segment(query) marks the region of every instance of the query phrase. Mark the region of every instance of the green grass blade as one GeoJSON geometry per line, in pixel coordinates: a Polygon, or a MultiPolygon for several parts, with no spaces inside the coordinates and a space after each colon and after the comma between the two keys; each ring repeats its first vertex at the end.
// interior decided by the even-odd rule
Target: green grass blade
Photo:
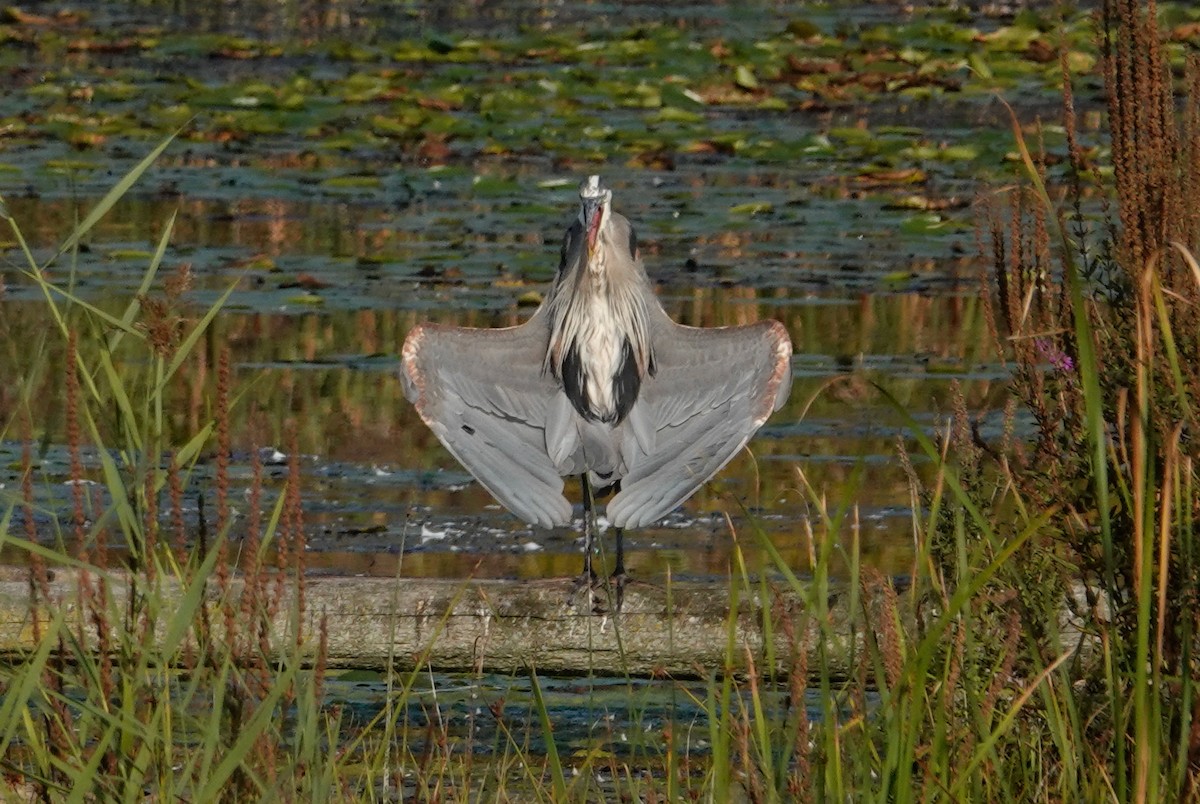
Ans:
{"type": "Polygon", "coordinates": [[[140,542],[141,524],[137,514],[133,509],[125,482],[112,455],[104,445],[100,431],[90,408],[84,406],[82,410],[100,462],[105,484],[111,499],[111,510],[115,512],[125,538],[127,546],[135,556],[141,556],[143,546],[140,542]]]}
{"type": "Polygon", "coordinates": [[[1181,365],[1181,360],[1172,328],[1170,314],[1167,308],[1165,298],[1158,275],[1154,273],[1151,277],[1152,286],[1151,290],[1165,354],[1172,376],[1175,391],[1174,398],[1180,406],[1184,419],[1194,420],[1194,414],[1191,407],[1181,365]]]}
{"type": "Polygon", "coordinates": [[[160,649],[163,657],[173,657],[182,643],[183,639],[196,621],[200,607],[205,605],[205,597],[207,590],[207,580],[211,575],[216,565],[220,551],[213,548],[191,574],[183,588],[183,595],[179,598],[165,627],[160,649]]]}
{"type": "Polygon", "coordinates": [[[77,306],[111,328],[136,337],[143,336],[133,325],[125,325],[122,320],[85,300],[77,296],[71,291],[49,281],[41,273],[22,271],[23,275],[35,283],[41,290],[58,328],[65,338],[69,331],[64,313],[55,302],[55,298],[60,298],[72,306],[77,306]]]}
{"type": "Polygon", "coordinates": [[[225,752],[216,766],[207,777],[195,800],[200,801],[217,801],[227,781],[239,767],[243,767],[259,736],[267,730],[278,716],[277,708],[283,695],[294,681],[296,673],[296,665],[290,664],[272,677],[272,687],[258,704],[253,716],[239,730],[237,739],[225,752]]]}
{"type": "Polygon", "coordinates": [[[994,749],[1000,738],[1010,730],[1029,699],[1053,673],[1059,666],[1072,656],[1074,652],[1068,651],[1057,658],[1031,681],[1018,697],[1013,701],[1005,715],[986,738],[976,749],[968,763],[958,774],[958,782],[951,791],[952,798],[961,799],[962,787],[973,778],[979,767],[988,759],[995,759],[994,749]]]}
{"type": "Polygon", "coordinates": [[[240,284],[240,280],[232,283],[229,287],[207,311],[183,340],[163,374],[159,388],[155,389],[157,394],[162,394],[166,386],[191,353],[197,342],[220,312],[232,294],[240,284]]]}
{"type": "Polygon", "coordinates": [[[143,421],[134,410],[120,373],[113,362],[111,353],[104,348],[99,355],[100,369],[111,395],[118,417],[122,420],[123,432],[129,440],[129,446],[135,454],[140,454],[144,448],[142,433],[143,421]]]}
{"type": "Polygon", "coordinates": [[[57,645],[57,636],[65,626],[68,607],[59,606],[43,632],[43,637],[33,653],[21,665],[16,685],[10,681],[6,686],[5,693],[0,701],[0,723],[5,728],[0,737],[0,757],[7,757],[19,726],[25,723],[30,711],[30,703],[35,693],[41,686],[43,673],[51,651],[57,645]]]}
{"type": "Polygon", "coordinates": [[[70,775],[74,777],[70,795],[66,800],[66,804],[82,804],[86,801],[92,800],[97,792],[96,780],[99,773],[100,765],[117,733],[118,724],[111,721],[96,744],[89,745],[90,755],[86,764],[70,775]]]}
{"type": "Polygon", "coordinates": [[[137,182],[145,172],[171,144],[182,129],[179,129],[168,136],[117,182],[91,210],[62,244],[54,255],[45,263],[46,267],[63,254],[75,248],[83,238],[137,182]]]}
{"type": "Polygon", "coordinates": [[[124,334],[133,330],[135,320],[141,308],[141,300],[149,291],[160,267],[175,226],[177,212],[172,212],[164,228],[150,262],[144,274],[140,285],[128,302],[120,320],[123,326],[113,335],[108,344],[108,350],[111,352],[116,350],[124,334]]]}
{"type": "Polygon", "coordinates": [[[530,667],[530,681],[535,704],[543,732],[543,736],[546,748],[546,761],[551,774],[552,787],[555,801],[567,801],[568,788],[566,783],[562,765],[553,733],[553,727],[536,672],[534,668],[530,667]]]}
{"type": "Polygon", "coordinates": [[[1009,112],[1015,141],[1026,170],[1026,174],[1056,231],[1060,245],[1059,255],[1063,263],[1071,306],[1078,359],[1078,374],[1083,392],[1095,491],[1106,567],[1106,586],[1110,594],[1116,589],[1109,490],[1109,478],[1102,395],[1099,383],[1099,367],[1094,345],[1092,325],[1087,315],[1081,277],[1075,259],[1075,247],[1068,236],[1025,141],[1019,122],[1011,107],[1004,103],[1009,112]]]}

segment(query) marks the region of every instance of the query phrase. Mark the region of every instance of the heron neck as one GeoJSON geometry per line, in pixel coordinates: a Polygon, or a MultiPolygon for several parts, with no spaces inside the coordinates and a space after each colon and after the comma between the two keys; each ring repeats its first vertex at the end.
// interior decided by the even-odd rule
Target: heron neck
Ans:
{"type": "Polygon", "coordinates": [[[559,381],[578,412],[587,419],[616,423],[623,419],[637,397],[642,379],[653,370],[653,357],[649,340],[645,277],[637,264],[630,261],[628,273],[614,274],[627,267],[622,262],[604,260],[605,248],[598,248],[588,264],[562,277],[555,285],[547,302],[551,328],[545,364],[559,381]]]}

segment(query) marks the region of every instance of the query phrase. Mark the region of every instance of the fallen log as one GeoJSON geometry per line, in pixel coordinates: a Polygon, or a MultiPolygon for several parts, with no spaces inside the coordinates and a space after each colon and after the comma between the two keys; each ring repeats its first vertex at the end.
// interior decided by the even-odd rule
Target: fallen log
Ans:
{"type": "MultiPolygon", "coordinates": [[[[305,578],[301,646],[310,659],[315,653],[320,621],[326,621],[328,667],[377,669],[427,667],[433,670],[508,673],[532,667],[547,674],[696,677],[772,669],[785,676],[799,650],[824,649],[830,673],[847,675],[862,649],[861,634],[854,634],[843,595],[833,594],[822,625],[806,605],[807,590],[794,590],[781,583],[734,589],[729,582],[629,583],[621,613],[615,615],[603,590],[596,599],[601,613],[591,611],[568,579],[522,581],[310,576],[305,578]]],[[[28,570],[11,567],[0,569],[0,654],[12,661],[35,648],[28,570]]],[[[49,591],[56,608],[68,608],[68,621],[94,636],[94,624],[79,615],[79,570],[55,569],[49,591]]],[[[270,629],[273,647],[294,646],[298,585],[288,578],[270,629]]],[[[207,606],[237,605],[245,581],[235,575],[224,592],[212,578],[206,590],[207,606]]],[[[111,611],[124,612],[132,579],[128,571],[107,572],[111,611]]],[[[184,588],[176,581],[163,581],[158,593],[166,607],[182,599],[184,588]]],[[[211,621],[219,628],[223,618],[214,612],[211,621]]],[[[816,657],[803,663],[815,672],[816,657]]]]}

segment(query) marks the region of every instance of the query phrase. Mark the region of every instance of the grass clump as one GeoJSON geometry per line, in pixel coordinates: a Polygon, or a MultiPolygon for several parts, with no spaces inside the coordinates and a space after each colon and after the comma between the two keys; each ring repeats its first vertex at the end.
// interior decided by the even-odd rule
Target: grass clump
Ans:
{"type": "MultiPolygon", "coordinates": [[[[1014,366],[1013,392],[1036,422],[1033,444],[1008,443],[993,453],[1001,478],[992,495],[972,495],[989,512],[1011,511],[1019,525],[1042,519],[1030,561],[1017,566],[1008,609],[1019,612],[1031,647],[1041,658],[1031,670],[1067,655],[1053,711],[1037,707],[1028,713],[1055,719],[1055,772],[1073,791],[1122,801],[1194,800],[1200,748],[1195,707],[1197,592],[1200,587],[1200,544],[1197,540],[1196,405],[1200,397],[1200,305],[1200,272],[1193,257],[1200,235],[1194,191],[1200,181],[1200,132],[1195,111],[1200,100],[1200,61],[1191,56],[1177,82],[1163,52],[1154,5],[1112,0],[1098,13],[1113,171],[1109,182],[1076,130],[1070,78],[1064,61],[1064,126],[1067,133],[1065,209],[1052,203],[1044,153],[1027,146],[1020,128],[1014,128],[1030,182],[992,208],[987,239],[999,298],[991,320],[1014,366]],[[1029,626],[1037,613],[1063,607],[1091,650],[1076,649],[1077,639],[1050,620],[1038,631],[1029,626]],[[1104,217],[1089,215],[1097,196],[1103,199],[1104,217]]],[[[958,453],[967,440],[960,435],[950,449],[958,453]]]]}
{"type": "Polygon", "coordinates": [[[168,222],[137,294],[117,313],[93,306],[72,293],[77,245],[162,150],[161,146],[115,187],[46,263],[34,259],[15,220],[7,219],[27,261],[22,273],[41,290],[56,327],[44,333],[8,332],[8,342],[26,350],[27,373],[17,387],[17,413],[3,433],[24,441],[21,492],[6,495],[0,546],[24,555],[31,581],[29,623],[36,651],[1,674],[0,755],[16,796],[39,800],[215,800],[223,796],[327,799],[331,791],[336,717],[322,708],[324,626],[305,611],[302,591],[304,543],[298,493],[299,465],[293,450],[287,488],[272,510],[264,510],[262,467],[253,463],[246,525],[242,530],[241,578],[234,578],[231,544],[229,407],[232,390],[228,352],[220,353],[212,418],[182,443],[168,442],[166,414],[181,377],[206,358],[201,347],[224,298],[193,319],[184,299],[191,275],[184,265],[160,283],[157,278],[172,228],[168,222]],[[62,398],[71,510],[64,520],[35,497],[35,440],[50,440],[56,408],[42,403],[45,398],[62,398]],[[215,519],[210,523],[200,494],[198,515],[189,512],[191,478],[199,460],[215,448],[215,519]],[[301,587],[291,611],[278,610],[283,582],[301,587]],[[48,278],[66,260],[72,261],[64,284],[48,278]]]}

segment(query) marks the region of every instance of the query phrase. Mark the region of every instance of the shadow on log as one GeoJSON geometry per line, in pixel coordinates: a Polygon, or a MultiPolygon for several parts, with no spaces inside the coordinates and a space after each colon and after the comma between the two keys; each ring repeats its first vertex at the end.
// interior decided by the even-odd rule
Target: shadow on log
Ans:
{"type": "MultiPolygon", "coordinates": [[[[761,674],[771,660],[777,673],[785,675],[796,652],[823,643],[833,674],[848,675],[853,655],[862,655],[861,635],[854,636],[845,603],[834,594],[823,630],[800,597],[780,584],[738,590],[736,616],[730,615],[730,583],[629,583],[621,614],[589,613],[574,600],[572,579],[522,581],[310,576],[305,581],[304,641],[315,652],[317,624],[327,617],[329,667],[374,669],[426,667],[440,671],[508,673],[531,667],[548,674],[697,677],[746,672],[752,663],[761,674]]],[[[15,658],[33,649],[33,632],[27,571],[17,568],[0,568],[0,653],[15,658]]],[[[295,583],[288,582],[272,629],[274,644],[294,644],[295,583]]],[[[77,606],[79,582],[77,571],[57,569],[51,585],[51,597],[64,607],[77,606]]],[[[121,570],[109,573],[112,603],[120,611],[127,599],[129,575],[121,570]]],[[[166,584],[162,593],[169,600],[182,594],[179,584],[166,584]]],[[[217,585],[209,582],[209,606],[219,605],[217,585]]],[[[229,594],[239,596],[242,582],[232,579],[229,594]]],[[[603,591],[598,593],[601,608],[611,607],[603,591]]]]}

